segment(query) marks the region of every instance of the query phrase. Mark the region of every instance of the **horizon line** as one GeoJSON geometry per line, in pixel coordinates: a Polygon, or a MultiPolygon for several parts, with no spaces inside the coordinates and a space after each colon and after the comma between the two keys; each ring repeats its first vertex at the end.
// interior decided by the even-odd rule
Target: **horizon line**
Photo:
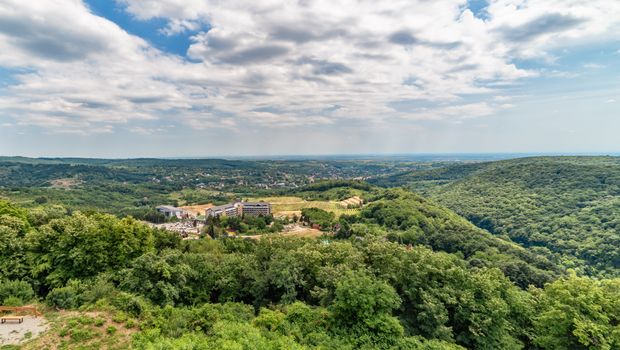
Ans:
{"type": "Polygon", "coordinates": [[[562,151],[548,152],[544,151],[528,152],[523,152],[515,151],[513,152],[437,152],[385,153],[345,153],[293,154],[240,155],[220,155],[198,156],[141,156],[119,157],[111,156],[107,157],[95,156],[73,156],[55,155],[47,156],[0,155],[0,159],[5,158],[46,159],[82,159],[105,160],[134,160],[147,159],[170,160],[227,160],[250,159],[262,159],[267,160],[274,159],[301,158],[307,159],[324,158],[353,158],[370,157],[374,158],[383,157],[448,156],[488,156],[517,158],[521,157],[540,156],[620,156],[620,151],[562,151]]]}

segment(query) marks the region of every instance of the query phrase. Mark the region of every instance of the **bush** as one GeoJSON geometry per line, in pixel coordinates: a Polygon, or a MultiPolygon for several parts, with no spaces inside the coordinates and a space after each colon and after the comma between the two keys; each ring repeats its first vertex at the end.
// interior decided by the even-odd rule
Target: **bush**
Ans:
{"type": "Polygon", "coordinates": [[[117,330],[117,328],[113,326],[109,326],[106,330],[107,333],[111,335],[115,334],[117,330]]]}
{"type": "Polygon", "coordinates": [[[21,304],[31,301],[34,297],[34,292],[30,284],[24,281],[19,281],[9,281],[0,283],[0,302],[3,304],[9,304],[9,302],[21,304]]]}
{"type": "Polygon", "coordinates": [[[112,318],[113,321],[117,323],[122,323],[126,321],[127,319],[127,315],[123,312],[117,312],[112,318]]]}
{"type": "Polygon", "coordinates": [[[94,304],[98,301],[105,298],[114,299],[115,295],[117,291],[112,283],[111,284],[102,273],[94,282],[89,283],[85,283],[81,288],[85,291],[79,296],[83,303],[88,304],[94,304]]]}
{"type": "Polygon", "coordinates": [[[124,292],[120,292],[111,301],[112,305],[118,309],[123,311],[134,317],[141,317],[148,311],[150,307],[149,303],[142,298],[138,296],[124,292]]]}
{"type": "Polygon", "coordinates": [[[71,339],[77,342],[82,342],[91,339],[95,336],[95,332],[85,328],[76,328],[71,330],[71,339]]]}
{"type": "Polygon", "coordinates": [[[24,304],[22,300],[20,298],[11,296],[12,297],[5,298],[3,304],[3,305],[10,306],[21,306],[24,304]]]}
{"type": "Polygon", "coordinates": [[[46,300],[47,304],[50,306],[63,309],[71,309],[79,307],[79,300],[77,291],[72,287],[62,287],[60,288],[55,288],[47,295],[46,300]]]}

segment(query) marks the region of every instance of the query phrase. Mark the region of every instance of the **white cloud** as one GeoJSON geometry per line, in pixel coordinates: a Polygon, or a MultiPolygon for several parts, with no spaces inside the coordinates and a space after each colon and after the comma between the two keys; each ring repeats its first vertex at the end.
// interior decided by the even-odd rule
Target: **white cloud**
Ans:
{"type": "Polygon", "coordinates": [[[613,99],[609,99],[605,102],[608,103],[615,103],[616,101],[616,100],[612,98],[613,99]]]}
{"type": "Polygon", "coordinates": [[[601,69],[606,67],[605,65],[594,63],[587,63],[583,65],[584,68],[591,69],[601,69]]]}
{"type": "Polygon", "coordinates": [[[5,115],[10,115],[20,125],[32,125],[51,130],[86,133],[107,132],[122,128],[139,133],[151,133],[159,130],[134,124],[166,118],[200,129],[225,128],[230,130],[315,125],[332,125],[346,121],[363,121],[377,125],[395,120],[454,119],[487,116],[510,106],[499,88],[540,73],[520,68],[513,63],[516,58],[553,59],[550,51],[588,40],[616,35],[620,16],[620,2],[601,0],[550,0],[546,1],[490,0],[487,19],[481,19],[465,8],[467,0],[426,1],[321,0],[286,2],[271,0],[244,1],[142,0],[116,0],[138,20],[161,18],[169,22],[161,31],[166,35],[198,31],[208,23],[213,29],[194,34],[188,52],[191,61],[155,49],[146,40],[129,34],[115,24],[93,14],[80,0],[35,1],[5,0],[0,5],[0,66],[28,68],[0,99],[5,115]],[[410,111],[388,107],[395,101],[423,101],[424,108],[410,111]],[[470,102],[467,95],[488,95],[488,102],[470,102]]]}

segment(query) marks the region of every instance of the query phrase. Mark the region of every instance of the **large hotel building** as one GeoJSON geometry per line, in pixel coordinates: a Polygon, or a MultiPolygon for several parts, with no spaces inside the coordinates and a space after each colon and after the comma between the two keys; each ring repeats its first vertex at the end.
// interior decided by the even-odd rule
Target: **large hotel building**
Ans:
{"type": "Polygon", "coordinates": [[[270,203],[264,202],[234,202],[236,203],[227,204],[213,207],[205,209],[205,217],[218,217],[223,215],[231,217],[247,215],[256,216],[262,215],[266,216],[271,214],[271,207],[270,203]]]}

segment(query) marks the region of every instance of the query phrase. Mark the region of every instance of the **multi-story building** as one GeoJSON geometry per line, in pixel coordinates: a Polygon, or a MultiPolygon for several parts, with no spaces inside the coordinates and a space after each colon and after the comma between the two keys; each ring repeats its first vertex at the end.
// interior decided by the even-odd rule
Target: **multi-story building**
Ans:
{"type": "Polygon", "coordinates": [[[205,209],[205,217],[213,217],[225,215],[230,217],[247,215],[254,216],[264,215],[265,216],[271,214],[271,207],[270,203],[264,202],[234,202],[236,203],[227,204],[209,208],[205,209]]]}
{"type": "Polygon", "coordinates": [[[240,204],[243,216],[244,215],[258,216],[261,215],[266,216],[271,214],[271,207],[270,203],[264,202],[241,202],[240,204]]]}
{"type": "Polygon", "coordinates": [[[156,207],[156,210],[161,213],[165,215],[164,216],[168,218],[173,217],[182,218],[184,211],[183,209],[172,206],[163,205],[161,206],[156,207]]]}
{"type": "Polygon", "coordinates": [[[227,204],[213,207],[205,209],[205,217],[218,217],[224,215],[224,216],[233,217],[241,215],[238,208],[237,203],[232,204],[227,204]]]}

